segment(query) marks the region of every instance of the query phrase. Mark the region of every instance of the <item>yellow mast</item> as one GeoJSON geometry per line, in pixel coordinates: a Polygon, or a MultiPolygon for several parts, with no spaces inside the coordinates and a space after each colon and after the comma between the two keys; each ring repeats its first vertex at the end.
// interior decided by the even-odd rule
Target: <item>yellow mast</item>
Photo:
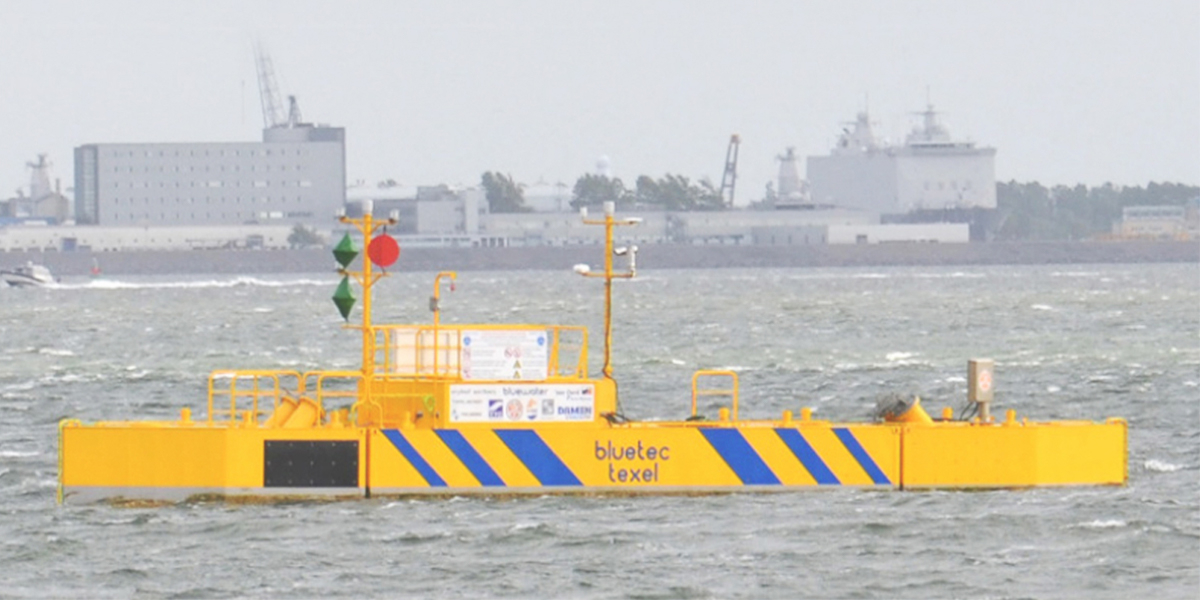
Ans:
{"type": "Polygon", "coordinates": [[[630,218],[618,220],[614,218],[615,204],[610,201],[603,204],[605,216],[603,220],[588,220],[586,208],[581,208],[581,215],[585,224],[592,225],[603,225],[605,229],[605,255],[604,272],[600,274],[592,273],[586,265],[577,265],[575,271],[587,277],[603,277],[605,281],[604,354],[603,375],[608,379],[612,379],[611,354],[612,330],[611,324],[612,304],[612,282],[614,278],[629,279],[636,275],[636,257],[637,247],[613,249],[613,227],[635,225],[641,223],[641,218],[630,218]],[[614,273],[613,268],[613,255],[629,255],[629,264],[627,271],[614,273]]]}
{"type": "Polygon", "coordinates": [[[338,270],[341,274],[353,277],[362,287],[363,303],[361,326],[363,336],[362,349],[362,373],[363,385],[361,393],[361,402],[370,405],[372,386],[375,370],[374,332],[372,328],[372,296],[371,289],[378,280],[387,275],[383,272],[374,275],[372,268],[372,262],[366,251],[369,247],[375,231],[388,225],[394,225],[397,221],[394,212],[392,217],[385,220],[376,220],[373,216],[373,202],[365,199],[362,203],[362,218],[352,220],[343,213],[339,215],[339,222],[356,226],[363,238],[362,271],[348,271],[344,269],[338,270]]]}

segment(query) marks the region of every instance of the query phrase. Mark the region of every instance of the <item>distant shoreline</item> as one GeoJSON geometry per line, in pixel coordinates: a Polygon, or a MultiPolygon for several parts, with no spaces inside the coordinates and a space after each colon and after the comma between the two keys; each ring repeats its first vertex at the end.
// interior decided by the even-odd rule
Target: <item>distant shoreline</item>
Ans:
{"type": "MultiPolygon", "coordinates": [[[[641,248],[638,254],[638,270],[708,268],[785,268],[1033,264],[1170,263],[1200,263],[1200,242],[1156,241],[1127,241],[1123,242],[1029,242],[1011,243],[826,245],[796,246],[714,246],[650,245],[641,248]]],[[[92,252],[0,252],[0,269],[30,261],[47,265],[58,277],[88,276],[95,262],[106,275],[262,274],[308,273],[334,270],[330,249],[299,249],[295,250],[223,250],[92,252]]],[[[420,272],[444,270],[562,270],[582,262],[597,266],[602,262],[601,246],[498,248],[404,248],[396,268],[420,272]]]]}

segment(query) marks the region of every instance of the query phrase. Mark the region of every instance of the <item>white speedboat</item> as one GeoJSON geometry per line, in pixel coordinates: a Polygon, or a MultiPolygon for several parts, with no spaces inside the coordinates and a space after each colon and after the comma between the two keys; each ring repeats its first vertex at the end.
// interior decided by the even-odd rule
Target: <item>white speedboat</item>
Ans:
{"type": "Polygon", "coordinates": [[[30,287],[41,286],[53,283],[56,281],[49,269],[44,266],[29,262],[25,265],[10,269],[0,270],[0,276],[9,286],[18,287],[30,287]]]}

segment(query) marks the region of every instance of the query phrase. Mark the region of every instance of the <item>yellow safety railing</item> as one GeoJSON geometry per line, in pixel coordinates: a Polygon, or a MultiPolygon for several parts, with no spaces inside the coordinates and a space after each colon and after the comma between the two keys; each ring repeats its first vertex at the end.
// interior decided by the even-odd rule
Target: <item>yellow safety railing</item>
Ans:
{"type": "Polygon", "coordinates": [[[354,423],[378,426],[388,425],[395,426],[400,424],[393,413],[393,419],[389,420],[384,408],[385,404],[390,404],[398,400],[413,399],[419,400],[418,406],[422,409],[423,414],[413,416],[420,417],[431,415],[436,411],[436,401],[433,395],[428,393],[404,392],[374,392],[369,400],[365,400],[361,397],[349,407],[350,419],[354,423]]]}
{"type": "Polygon", "coordinates": [[[692,376],[692,396],[691,413],[692,417],[697,416],[697,410],[698,398],[702,396],[731,396],[732,408],[732,417],[734,421],[738,420],[738,377],[736,372],[728,370],[698,370],[692,376]],[[731,383],[730,387],[718,388],[700,388],[700,378],[727,378],[731,383]]]}
{"type": "Polygon", "coordinates": [[[298,396],[303,394],[303,380],[297,371],[244,370],[219,370],[211,372],[208,381],[208,410],[207,421],[211,424],[220,416],[227,416],[229,421],[236,421],[239,408],[239,399],[249,398],[251,403],[250,416],[256,422],[260,414],[259,405],[261,399],[268,398],[273,409],[278,406],[279,401],[285,394],[294,393],[298,396]],[[229,401],[229,409],[219,408],[216,404],[216,399],[227,396],[229,401]],[[225,386],[221,380],[229,380],[225,386]]]}
{"type": "Polygon", "coordinates": [[[234,422],[241,410],[246,410],[244,402],[248,400],[251,418],[256,421],[263,412],[259,405],[268,404],[272,410],[278,410],[282,398],[307,399],[315,402],[319,416],[325,414],[325,406],[332,399],[345,398],[357,401],[360,393],[359,384],[361,373],[357,371],[315,371],[302,373],[294,371],[246,370],[220,370],[211,372],[208,383],[208,423],[219,421],[223,417],[234,422]],[[228,409],[220,406],[228,398],[228,409]]]}
{"type": "Polygon", "coordinates": [[[316,403],[320,414],[324,414],[326,399],[347,398],[354,399],[356,404],[360,395],[358,387],[361,380],[361,373],[357,371],[317,371],[304,373],[302,380],[301,392],[305,393],[311,389],[313,393],[313,399],[316,403]]]}
{"type": "Polygon", "coordinates": [[[551,375],[570,378],[584,379],[588,378],[587,367],[587,351],[588,337],[586,328],[579,326],[556,326],[550,328],[552,332],[552,350],[549,357],[549,371],[551,375]],[[560,360],[564,353],[574,351],[576,360],[573,364],[560,360]],[[564,365],[570,365],[570,373],[563,371],[564,365]],[[568,338],[576,335],[578,339],[564,339],[564,333],[568,338]]]}

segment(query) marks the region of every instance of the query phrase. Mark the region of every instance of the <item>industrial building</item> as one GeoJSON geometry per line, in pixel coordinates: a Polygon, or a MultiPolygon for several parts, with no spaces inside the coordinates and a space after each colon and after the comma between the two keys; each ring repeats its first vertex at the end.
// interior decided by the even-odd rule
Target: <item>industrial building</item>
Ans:
{"type": "Polygon", "coordinates": [[[263,129],[263,142],[107,144],[88,144],[75,148],[75,219],[78,224],[114,226],[202,226],[260,224],[325,224],[345,200],[345,158],[344,129],[301,124],[263,129]]]}
{"type": "Polygon", "coordinates": [[[345,129],[307,123],[302,118],[295,96],[291,96],[285,113],[275,81],[274,68],[261,46],[256,51],[264,124],[261,142],[189,143],[118,143],[86,144],[75,148],[75,223],[115,227],[267,225],[324,225],[345,202],[345,129]]]}
{"type": "Polygon", "coordinates": [[[507,245],[501,240],[489,239],[480,236],[481,222],[489,212],[484,190],[476,187],[453,188],[447,185],[409,187],[391,184],[370,187],[360,184],[350,188],[347,193],[347,216],[354,218],[361,216],[361,201],[371,200],[374,214],[381,216],[396,215],[398,222],[389,228],[389,234],[397,238],[402,245],[412,247],[447,247],[500,246],[507,245]]]}
{"type": "Polygon", "coordinates": [[[938,122],[936,111],[930,106],[922,114],[922,123],[907,136],[904,145],[888,145],[880,142],[873,133],[869,115],[864,112],[858,115],[852,130],[845,129],[829,155],[807,157],[807,174],[812,203],[864,210],[886,215],[928,210],[996,208],[995,148],[977,147],[974,142],[954,140],[945,127],[938,122]]]}
{"type": "MultiPolygon", "coordinates": [[[[1195,228],[1195,222],[1189,223],[1189,208],[1182,206],[1129,206],[1122,208],[1122,219],[1114,225],[1114,234],[1119,239],[1174,239],[1183,240],[1190,239],[1195,228]]],[[[1196,214],[1193,207],[1191,214],[1194,220],[1196,214]]],[[[1193,200],[1191,204],[1195,205],[1197,201],[1193,200]]]]}
{"type": "MultiPolygon", "coordinates": [[[[833,244],[867,244],[897,242],[926,242],[965,243],[969,241],[968,225],[964,223],[938,223],[903,225],[880,225],[878,215],[860,211],[828,210],[781,210],[773,211],[749,210],[678,212],[655,210],[624,210],[622,216],[642,219],[637,227],[623,228],[616,234],[622,243],[647,244],[735,245],[799,246],[833,244]]],[[[480,236],[503,240],[503,246],[556,246],[602,243],[602,237],[592,228],[585,227],[578,213],[516,213],[488,214],[482,219],[480,236]]]]}

